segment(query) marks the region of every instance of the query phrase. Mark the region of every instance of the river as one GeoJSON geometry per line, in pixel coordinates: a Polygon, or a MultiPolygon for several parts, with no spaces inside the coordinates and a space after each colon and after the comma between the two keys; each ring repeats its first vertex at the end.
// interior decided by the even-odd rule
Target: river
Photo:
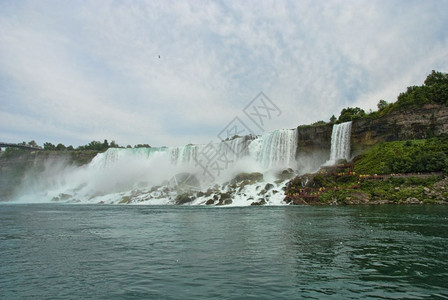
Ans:
{"type": "Polygon", "coordinates": [[[240,299],[358,299],[448,299],[448,206],[364,206],[342,207],[237,207],[225,208],[193,206],[125,206],[55,204],[1,204],[0,209],[0,299],[29,298],[52,299],[240,299]]]}

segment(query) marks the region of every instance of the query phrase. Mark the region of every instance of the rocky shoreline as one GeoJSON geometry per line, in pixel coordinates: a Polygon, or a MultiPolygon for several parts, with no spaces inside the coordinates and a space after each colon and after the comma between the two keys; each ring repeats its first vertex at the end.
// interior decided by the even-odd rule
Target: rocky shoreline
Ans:
{"type": "Polygon", "coordinates": [[[330,205],[361,205],[408,204],[412,205],[427,204],[448,204],[448,178],[441,172],[413,174],[369,175],[361,174],[356,174],[353,170],[353,164],[345,164],[328,168],[322,169],[317,173],[298,176],[293,179],[286,185],[285,192],[285,201],[290,204],[297,205],[311,205],[315,206],[330,205]]]}

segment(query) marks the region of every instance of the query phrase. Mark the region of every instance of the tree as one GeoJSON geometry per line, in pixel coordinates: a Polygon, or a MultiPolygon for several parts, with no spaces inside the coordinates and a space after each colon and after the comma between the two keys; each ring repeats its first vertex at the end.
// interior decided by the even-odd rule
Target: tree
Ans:
{"type": "Polygon", "coordinates": [[[380,100],[379,101],[377,105],[379,111],[380,109],[380,111],[387,107],[389,105],[388,102],[382,99],[380,100]]]}
{"type": "Polygon", "coordinates": [[[330,123],[332,123],[332,124],[336,122],[337,121],[337,117],[336,119],[335,115],[332,115],[331,119],[330,117],[330,123]]]}
{"type": "Polygon", "coordinates": [[[43,148],[44,146],[44,150],[55,150],[56,148],[56,146],[49,142],[45,142],[47,143],[44,143],[43,148]]]}
{"type": "Polygon", "coordinates": [[[67,150],[66,149],[65,145],[64,145],[60,143],[56,146],[56,150],[61,151],[67,150]]]}
{"type": "Polygon", "coordinates": [[[150,148],[152,147],[148,144],[138,144],[133,147],[135,148],[150,148]]]}
{"type": "Polygon", "coordinates": [[[33,140],[29,142],[28,141],[28,145],[34,147],[39,147],[35,141],[33,140]]]}
{"type": "Polygon", "coordinates": [[[110,143],[110,146],[108,147],[113,148],[118,148],[121,147],[117,144],[116,143],[114,140],[110,143]]]}
{"type": "Polygon", "coordinates": [[[432,70],[432,74],[428,75],[424,82],[425,85],[427,86],[431,86],[444,84],[448,84],[448,74],[446,73],[439,72],[432,70]]]}
{"type": "Polygon", "coordinates": [[[344,108],[341,112],[341,113],[338,119],[339,122],[346,122],[355,120],[365,116],[366,115],[365,111],[358,107],[353,108],[347,107],[349,108],[344,108]]]}

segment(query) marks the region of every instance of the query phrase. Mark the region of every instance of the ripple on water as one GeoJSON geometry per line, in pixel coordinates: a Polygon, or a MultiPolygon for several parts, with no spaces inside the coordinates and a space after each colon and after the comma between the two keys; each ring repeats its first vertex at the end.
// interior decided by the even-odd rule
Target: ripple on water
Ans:
{"type": "Polygon", "coordinates": [[[103,299],[178,298],[199,299],[222,298],[289,299],[293,298],[336,299],[383,298],[394,299],[448,298],[446,278],[448,278],[447,246],[447,208],[441,207],[399,208],[346,207],[328,208],[304,207],[264,207],[256,208],[208,209],[192,207],[133,207],[62,205],[7,205],[0,210],[0,251],[2,258],[0,265],[0,298],[88,298],[103,299]]]}

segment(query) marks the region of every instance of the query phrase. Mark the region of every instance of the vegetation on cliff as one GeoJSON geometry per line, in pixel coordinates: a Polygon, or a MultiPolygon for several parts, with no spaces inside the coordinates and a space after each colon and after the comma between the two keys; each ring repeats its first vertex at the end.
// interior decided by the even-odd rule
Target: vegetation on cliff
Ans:
{"type": "Polygon", "coordinates": [[[418,108],[431,103],[448,106],[448,74],[433,70],[426,78],[423,85],[419,86],[411,86],[407,88],[405,92],[400,93],[395,102],[388,103],[385,99],[380,99],[377,105],[378,109],[379,110],[367,113],[362,109],[358,107],[349,107],[342,109],[338,118],[333,115],[330,119],[328,123],[324,121],[320,121],[316,122],[311,125],[303,125],[298,127],[321,126],[330,124],[347,122],[365,118],[376,119],[395,111],[413,108],[418,108]]]}
{"type": "Polygon", "coordinates": [[[397,110],[422,107],[426,104],[433,103],[448,106],[448,73],[444,73],[433,70],[426,78],[423,85],[419,86],[409,86],[406,91],[399,94],[396,102],[389,103],[382,99],[377,103],[378,111],[372,112],[368,114],[363,113],[363,111],[358,108],[347,108],[342,110],[338,122],[344,122],[361,118],[378,118],[397,110]]]}
{"type": "Polygon", "coordinates": [[[356,158],[355,161],[354,172],[364,174],[379,174],[402,173],[433,172],[448,171],[448,137],[438,137],[421,140],[414,140],[387,142],[377,144],[356,158]]]}

